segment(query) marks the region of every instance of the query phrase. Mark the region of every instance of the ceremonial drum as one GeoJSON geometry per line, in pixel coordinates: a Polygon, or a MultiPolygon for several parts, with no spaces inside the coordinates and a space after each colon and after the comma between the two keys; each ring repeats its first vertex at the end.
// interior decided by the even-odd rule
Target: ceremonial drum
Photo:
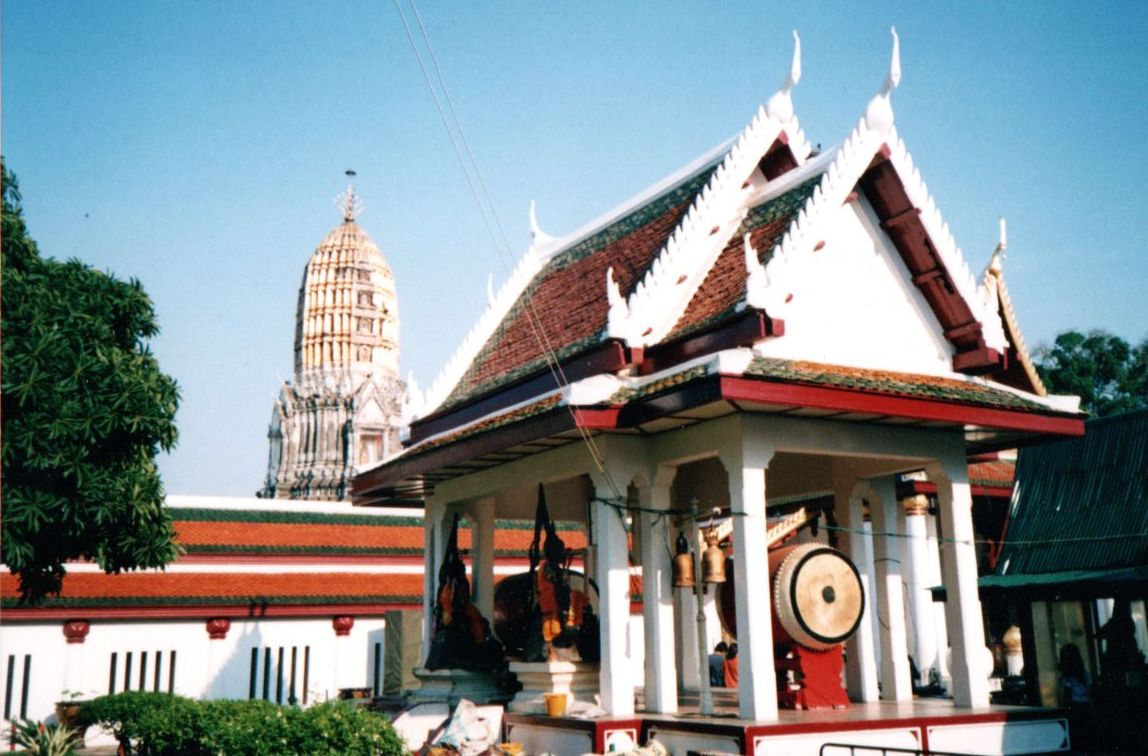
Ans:
{"type": "MultiPolygon", "coordinates": [[[[807,543],[770,550],[769,565],[774,645],[779,646],[791,641],[812,650],[826,650],[839,645],[851,636],[861,621],[864,608],[864,593],[859,572],[849,558],[842,552],[820,543],[807,543]]],[[[727,633],[736,635],[735,572],[730,559],[727,563],[727,581],[721,588],[719,599],[721,621],[727,633]]]]}

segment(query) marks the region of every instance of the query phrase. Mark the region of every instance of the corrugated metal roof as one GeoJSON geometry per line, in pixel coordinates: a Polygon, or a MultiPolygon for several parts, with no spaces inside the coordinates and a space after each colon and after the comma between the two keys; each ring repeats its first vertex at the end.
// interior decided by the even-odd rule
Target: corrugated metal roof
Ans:
{"type": "Polygon", "coordinates": [[[1148,411],[1141,411],[1087,422],[1085,437],[1019,450],[1009,528],[997,571],[997,575],[1120,568],[1148,565],[1148,411]]]}

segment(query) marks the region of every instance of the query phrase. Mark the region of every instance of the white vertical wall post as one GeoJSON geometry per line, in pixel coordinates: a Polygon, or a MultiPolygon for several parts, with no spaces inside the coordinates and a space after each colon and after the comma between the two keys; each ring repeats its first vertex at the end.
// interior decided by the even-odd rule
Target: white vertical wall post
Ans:
{"type": "Polygon", "coordinates": [[[857,486],[842,487],[835,491],[837,509],[843,515],[840,520],[846,529],[846,536],[843,540],[846,551],[857,568],[860,575],[864,599],[863,615],[856,631],[846,644],[846,686],[851,699],[860,702],[872,702],[878,700],[876,639],[872,617],[875,608],[873,604],[874,597],[870,588],[872,571],[871,537],[864,527],[864,503],[862,497],[864,484],[857,486]]]}
{"type": "Polygon", "coordinates": [[[331,688],[336,695],[341,688],[352,687],[348,681],[348,661],[351,657],[349,646],[350,642],[350,634],[354,624],[354,618],[345,614],[332,618],[332,628],[335,634],[334,647],[334,662],[332,666],[332,683],[331,688]]]}
{"type": "Polygon", "coordinates": [[[943,556],[942,571],[947,592],[946,615],[952,650],[952,695],[956,705],[965,708],[983,708],[989,705],[988,669],[984,666],[985,646],[982,612],[978,591],[977,563],[975,554],[971,491],[967,476],[967,464],[962,453],[950,453],[928,469],[930,477],[937,483],[940,526],[946,540],[943,556]]]}
{"type": "Polygon", "coordinates": [[[71,691],[63,696],[69,698],[71,694],[82,695],[87,692],[83,689],[84,671],[84,643],[90,631],[90,624],[84,620],[74,620],[63,623],[62,631],[66,641],[64,667],[61,691],[71,691]]]}
{"type": "Polygon", "coordinates": [[[229,649],[225,641],[231,625],[230,619],[222,617],[208,619],[205,624],[205,630],[208,636],[205,671],[204,697],[209,699],[214,698],[226,697],[227,693],[222,677],[229,655],[229,649]]]}
{"type": "Polygon", "coordinates": [[[645,704],[647,712],[672,713],[677,711],[677,684],[674,649],[674,607],[671,580],[670,532],[668,511],[670,504],[670,486],[673,476],[673,467],[662,470],[653,484],[639,487],[639,502],[642,509],[639,516],[641,557],[643,582],[643,618],[645,630],[645,704]],[[666,513],[658,514],[652,510],[666,513]]]}
{"type": "Polygon", "coordinates": [[[768,590],[751,589],[749,576],[768,575],[768,558],[765,538],[766,522],[766,469],[773,453],[760,438],[747,431],[747,424],[740,424],[741,431],[736,448],[721,454],[721,460],[728,473],[731,512],[733,521],[734,566],[737,572],[736,593],[739,672],[739,714],[741,718],[759,721],[772,721],[778,718],[777,698],[771,618],[771,598],[768,590]]]}
{"type": "Polygon", "coordinates": [[[600,678],[600,694],[602,707],[612,716],[631,716],[634,712],[634,687],[627,655],[627,644],[630,598],[629,593],[628,542],[622,514],[617,507],[624,503],[615,501],[617,495],[605,476],[592,474],[596,500],[592,503],[593,533],[596,546],[595,575],[599,588],[601,655],[600,678]],[[605,502],[615,502],[615,507],[605,502]]]}
{"type": "Polygon", "coordinates": [[[877,614],[879,623],[885,629],[881,636],[881,698],[885,700],[906,701],[913,698],[908,657],[903,596],[903,585],[900,560],[901,548],[900,509],[896,498],[894,478],[886,477],[872,481],[872,488],[876,501],[870,501],[873,526],[874,565],[877,581],[877,614]]]}

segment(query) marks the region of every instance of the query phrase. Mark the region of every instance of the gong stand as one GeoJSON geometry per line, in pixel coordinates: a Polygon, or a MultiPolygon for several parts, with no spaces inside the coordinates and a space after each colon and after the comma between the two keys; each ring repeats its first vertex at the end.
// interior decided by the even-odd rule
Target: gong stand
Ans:
{"type": "MultiPolygon", "coordinates": [[[[706,558],[695,551],[692,556],[694,577],[692,586],[696,607],[698,671],[699,675],[699,715],[711,717],[714,713],[713,697],[709,677],[707,631],[707,623],[704,610],[703,598],[708,584],[724,582],[724,556],[720,578],[717,572],[708,568],[706,558]]],[[[704,516],[699,513],[697,500],[695,496],[690,502],[689,514],[678,521],[678,527],[688,524],[696,525],[704,516]]],[[[716,509],[708,515],[712,525],[714,514],[720,511],[716,509]]]]}

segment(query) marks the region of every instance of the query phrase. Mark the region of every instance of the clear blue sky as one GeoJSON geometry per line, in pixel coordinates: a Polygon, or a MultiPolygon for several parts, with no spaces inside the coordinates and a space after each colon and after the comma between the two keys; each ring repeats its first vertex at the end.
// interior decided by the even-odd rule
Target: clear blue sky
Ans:
{"type": "MultiPolygon", "coordinates": [[[[318,241],[341,219],[333,201],[351,167],[367,209],[359,220],[385,252],[397,277],[404,368],[428,386],[484,306],[487,274],[506,275],[452,151],[393,4],[382,2],[53,2],[5,0],[2,7],[2,151],[21,182],[29,227],[44,253],[140,279],[156,304],[162,332],[152,346],[182,388],[179,449],[160,463],[169,493],[248,495],[260,486],[266,467],[266,429],[278,383],[291,375],[295,301],[303,267],[318,241]]],[[[1148,4],[1140,3],[658,3],[426,3],[419,7],[515,258],[526,248],[528,202],[535,197],[542,229],[561,236],[603,213],[738,131],[781,82],[789,66],[792,28],[802,33],[805,74],[793,97],[809,141],[830,147],[846,137],[886,74],[892,24],[901,34],[904,78],[893,99],[899,130],[959,242],[979,272],[995,246],[998,214],[1008,217],[1010,242],[1005,272],[1027,340],[1033,346],[1068,328],[1105,328],[1133,342],[1148,336],[1148,214],[1144,213],[1148,123],[1148,4]]]]}

